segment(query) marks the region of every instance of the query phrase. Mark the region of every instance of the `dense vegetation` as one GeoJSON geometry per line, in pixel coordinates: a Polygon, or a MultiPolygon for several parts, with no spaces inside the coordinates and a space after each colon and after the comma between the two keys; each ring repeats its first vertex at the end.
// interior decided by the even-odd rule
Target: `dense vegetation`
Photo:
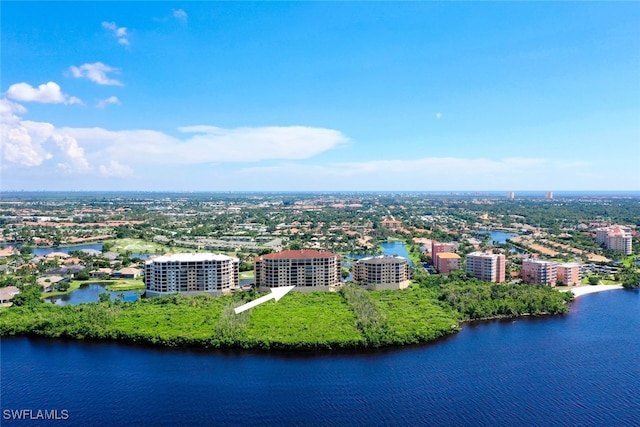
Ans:
{"type": "Polygon", "coordinates": [[[269,302],[236,316],[233,308],[259,295],[253,291],[215,298],[208,296],[187,297],[177,296],[143,299],[135,303],[102,301],[95,304],[57,306],[40,302],[39,298],[27,298],[18,305],[0,310],[0,335],[29,335],[83,339],[115,339],[168,346],[188,345],[213,348],[308,349],[366,348],[417,343],[431,340],[458,330],[460,321],[495,317],[531,314],[557,314],[566,312],[571,295],[558,292],[548,287],[525,285],[499,285],[474,281],[467,282],[450,279],[445,284],[419,280],[419,286],[405,290],[368,292],[355,286],[345,286],[341,292],[304,294],[292,292],[277,303],[269,302]]]}

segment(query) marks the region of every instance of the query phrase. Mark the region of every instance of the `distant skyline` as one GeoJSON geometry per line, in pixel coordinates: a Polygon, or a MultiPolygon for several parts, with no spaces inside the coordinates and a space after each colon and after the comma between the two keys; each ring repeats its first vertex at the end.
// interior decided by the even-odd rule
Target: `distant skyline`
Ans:
{"type": "Polygon", "coordinates": [[[0,190],[173,191],[505,191],[604,191],[640,191],[640,2],[151,2],[1,2],[0,190]]]}

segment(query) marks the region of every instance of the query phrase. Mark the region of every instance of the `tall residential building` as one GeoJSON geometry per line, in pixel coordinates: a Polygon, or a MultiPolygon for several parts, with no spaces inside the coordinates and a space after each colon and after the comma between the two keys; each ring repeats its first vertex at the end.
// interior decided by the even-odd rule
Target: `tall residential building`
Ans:
{"type": "Polygon", "coordinates": [[[438,253],[445,252],[453,252],[457,249],[457,245],[454,243],[439,243],[432,239],[431,246],[431,252],[432,264],[436,267],[436,257],[438,253]]]}
{"type": "Polygon", "coordinates": [[[390,289],[402,289],[408,287],[410,283],[410,270],[408,260],[405,258],[397,256],[383,256],[385,255],[362,258],[353,263],[352,275],[353,281],[365,285],[370,288],[375,290],[390,289]]]}
{"type": "Polygon", "coordinates": [[[480,280],[492,282],[501,283],[505,281],[506,261],[505,255],[501,254],[494,254],[479,252],[472,252],[466,256],[466,271],[472,274],[480,280]]]}
{"type": "Polygon", "coordinates": [[[604,245],[606,249],[619,251],[624,253],[626,255],[630,255],[632,252],[632,237],[630,228],[616,225],[616,226],[605,227],[596,229],[596,241],[600,244],[604,245]]]}
{"type": "Polygon", "coordinates": [[[506,193],[506,198],[512,200],[515,198],[515,193],[512,191],[510,191],[506,193]]]}
{"type": "Polygon", "coordinates": [[[209,253],[185,253],[153,258],[145,262],[145,283],[147,296],[155,296],[179,293],[194,294],[207,293],[212,294],[227,293],[239,286],[239,262],[238,258],[209,253]]]}
{"type": "Polygon", "coordinates": [[[439,273],[444,275],[448,274],[452,271],[460,268],[461,260],[460,255],[450,252],[440,252],[436,253],[434,266],[439,273]]]}
{"type": "Polygon", "coordinates": [[[545,193],[545,199],[548,200],[553,200],[554,196],[552,191],[548,191],[546,192],[545,193]]]}
{"type": "Polygon", "coordinates": [[[543,284],[555,287],[557,280],[557,263],[552,261],[542,260],[535,258],[523,259],[522,270],[522,278],[524,282],[534,284],[543,284]]]}
{"type": "Polygon", "coordinates": [[[581,279],[580,268],[580,263],[561,263],[556,265],[557,275],[557,282],[561,283],[565,286],[571,286],[578,285],[581,279]]]}
{"type": "Polygon", "coordinates": [[[341,261],[339,256],[330,252],[324,252],[304,249],[306,250],[289,250],[256,257],[254,266],[256,286],[262,288],[270,288],[288,286],[297,286],[294,290],[301,291],[329,290],[341,283],[341,261]]]}

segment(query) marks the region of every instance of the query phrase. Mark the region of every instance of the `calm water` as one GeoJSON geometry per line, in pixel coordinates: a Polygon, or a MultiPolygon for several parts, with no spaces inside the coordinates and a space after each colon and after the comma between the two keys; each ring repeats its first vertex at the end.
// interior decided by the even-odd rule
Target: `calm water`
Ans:
{"type": "Polygon", "coordinates": [[[498,243],[505,243],[507,239],[518,236],[518,234],[509,233],[501,231],[489,231],[490,237],[491,235],[490,239],[492,242],[494,241],[498,243]]]}
{"type": "Polygon", "coordinates": [[[68,246],[54,247],[44,248],[34,247],[32,250],[32,254],[35,256],[45,256],[50,253],[57,252],[69,253],[73,251],[79,251],[85,249],[90,249],[95,250],[102,251],[103,245],[101,244],[87,244],[83,245],[68,246]]]}
{"type": "MultiPolygon", "coordinates": [[[[4,337],[1,348],[1,409],[67,409],[70,416],[64,425],[341,425],[512,426],[640,426],[640,293],[636,291],[612,291],[580,297],[568,316],[467,325],[462,332],[432,345],[372,352],[295,354],[176,350],[168,350],[111,343],[96,343],[4,337]]],[[[2,420],[2,425],[16,425],[20,422],[2,420]]]]}
{"type": "MultiPolygon", "coordinates": [[[[391,242],[383,242],[381,245],[382,251],[382,255],[395,256],[400,256],[408,259],[410,265],[414,265],[412,261],[409,257],[409,255],[403,243],[399,241],[393,241],[391,242]]],[[[348,257],[355,259],[359,259],[371,256],[380,255],[380,254],[357,255],[353,254],[349,254],[348,257]]]]}
{"type": "Polygon", "coordinates": [[[105,285],[97,284],[86,284],[68,294],[60,296],[45,298],[46,301],[59,305],[89,303],[93,303],[97,302],[101,293],[109,293],[113,301],[122,294],[124,296],[123,300],[127,302],[135,302],[139,297],[138,291],[108,291],[105,289],[105,285]]]}

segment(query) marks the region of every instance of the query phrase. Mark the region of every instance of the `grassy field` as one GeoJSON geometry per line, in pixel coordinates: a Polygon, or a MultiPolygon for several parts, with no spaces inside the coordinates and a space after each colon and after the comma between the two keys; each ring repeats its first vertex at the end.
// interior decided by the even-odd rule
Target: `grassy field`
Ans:
{"type": "Polygon", "coordinates": [[[107,285],[105,290],[112,291],[120,291],[137,290],[141,290],[145,289],[145,284],[140,280],[118,280],[117,283],[107,285]]]}
{"type": "Polygon", "coordinates": [[[114,245],[112,250],[118,252],[145,253],[153,254],[168,253],[175,253],[194,252],[197,250],[193,248],[175,247],[171,247],[154,242],[140,239],[125,238],[108,241],[114,245]]]}
{"type": "Polygon", "coordinates": [[[239,277],[240,280],[247,280],[251,279],[251,280],[255,279],[254,271],[243,271],[245,272],[240,272],[239,277]]]}
{"type": "Polygon", "coordinates": [[[60,291],[44,293],[42,294],[42,298],[48,297],[59,296],[67,294],[72,292],[73,291],[78,289],[83,283],[84,282],[78,281],[71,281],[69,287],[67,291],[60,291]]]}

